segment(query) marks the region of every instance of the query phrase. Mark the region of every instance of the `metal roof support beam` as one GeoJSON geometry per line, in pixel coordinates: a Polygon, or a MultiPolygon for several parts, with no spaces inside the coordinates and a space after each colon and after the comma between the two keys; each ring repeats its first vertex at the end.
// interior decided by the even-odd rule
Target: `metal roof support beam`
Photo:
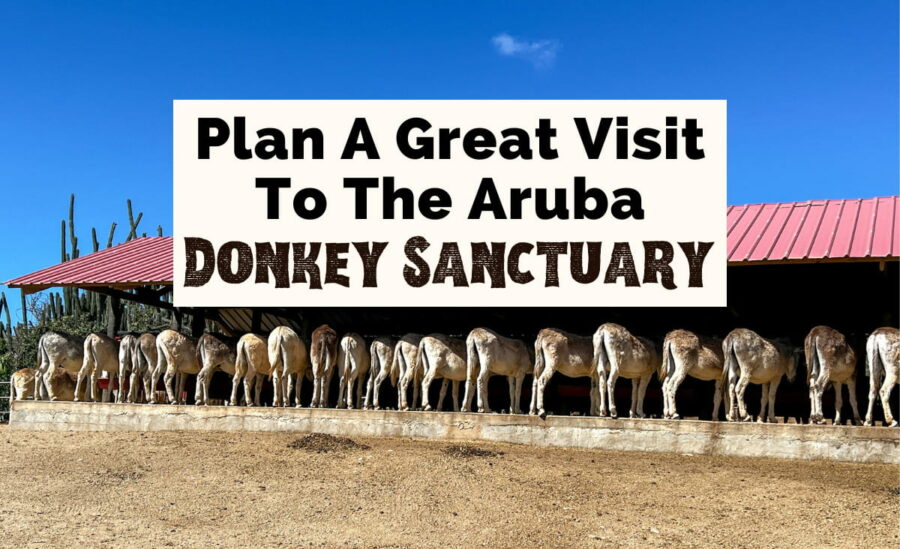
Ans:
{"type": "Polygon", "coordinates": [[[174,306],[170,303],[154,297],[146,295],[145,293],[139,292],[132,293],[108,287],[90,286],[81,286],[82,290],[95,292],[112,297],[116,297],[122,300],[131,301],[150,306],[168,310],[173,310],[174,306]]]}

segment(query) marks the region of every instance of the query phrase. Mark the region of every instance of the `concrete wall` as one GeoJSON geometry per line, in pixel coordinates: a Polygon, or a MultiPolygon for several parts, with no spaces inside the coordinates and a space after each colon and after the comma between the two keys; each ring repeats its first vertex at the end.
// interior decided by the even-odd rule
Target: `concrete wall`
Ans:
{"type": "Polygon", "coordinates": [[[459,441],[497,441],[535,445],[631,451],[688,453],[710,455],[866,462],[900,464],[900,430],[882,427],[825,426],[658,420],[644,420],[551,416],[544,420],[532,416],[516,415],[319,409],[219,407],[19,401],[13,403],[9,427],[22,430],[107,431],[162,431],[166,430],[319,432],[347,436],[378,436],[411,437],[459,441]]]}

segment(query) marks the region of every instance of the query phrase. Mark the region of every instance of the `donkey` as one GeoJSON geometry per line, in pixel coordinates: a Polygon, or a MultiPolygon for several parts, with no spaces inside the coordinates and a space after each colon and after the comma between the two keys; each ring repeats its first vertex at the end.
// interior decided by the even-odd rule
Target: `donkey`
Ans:
{"type": "Polygon", "coordinates": [[[900,379],[900,330],[889,327],[884,327],[876,330],[868,337],[866,348],[867,352],[866,367],[866,373],[870,378],[870,386],[868,407],[865,425],[872,425],[874,403],[879,395],[884,411],[885,423],[893,427],[899,424],[890,411],[889,399],[891,392],[900,379]]]}
{"type": "Polygon", "coordinates": [[[724,359],[721,339],[702,337],[685,330],[673,330],[666,335],[663,345],[663,356],[657,376],[662,383],[664,403],[664,418],[679,419],[676,403],[676,396],[678,389],[687,376],[703,381],[715,381],[712,418],[718,420],[723,394],[725,394],[726,415],[729,411],[730,403],[724,388],[723,371],[724,359]]]}
{"type": "Polygon", "coordinates": [[[780,342],[767,340],[750,330],[738,328],[730,332],[723,341],[724,366],[723,375],[727,381],[731,408],[728,419],[732,421],[753,421],[747,413],[744,397],[747,386],[750,382],[762,385],[761,405],[758,422],[765,422],[767,417],[770,422],[775,422],[774,406],[777,389],[784,375],[791,382],[795,379],[799,350],[780,342]],[[766,407],[768,403],[768,416],[766,416],[766,407]]]}
{"type": "Polygon", "coordinates": [[[841,424],[842,394],[842,385],[847,384],[855,425],[861,424],[856,395],[856,356],[853,350],[847,343],[843,334],[827,326],[817,326],[812,329],[805,339],[804,346],[811,408],[810,423],[823,423],[822,398],[829,382],[833,385],[835,392],[835,424],[841,424]]]}

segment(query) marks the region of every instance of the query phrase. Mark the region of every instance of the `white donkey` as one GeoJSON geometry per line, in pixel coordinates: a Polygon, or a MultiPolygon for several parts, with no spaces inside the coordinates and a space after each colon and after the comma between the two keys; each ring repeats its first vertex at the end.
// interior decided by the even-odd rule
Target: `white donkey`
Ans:
{"type": "Polygon", "coordinates": [[[415,410],[422,406],[419,397],[419,390],[424,373],[418,360],[418,347],[423,336],[418,334],[406,334],[395,344],[393,359],[397,365],[391,368],[395,368],[399,375],[398,398],[398,409],[403,410],[415,410]],[[408,399],[408,388],[412,384],[412,401],[408,399]]]}
{"type": "Polygon", "coordinates": [[[454,411],[459,412],[459,383],[465,381],[467,376],[466,347],[465,341],[440,334],[432,334],[422,338],[419,344],[417,361],[424,372],[424,377],[422,383],[422,401],[425,411],[431,411],[432,407],[429,401],[429,389],[433,380],[437,378],[443,379],[436,410],[441,410],[446,393],[448,382],[452,383],[452,398],[454,411]]]}
{"type": "MultiPolygon", "coordinates": [[[[90,400],[95,402],[99,400],[98,391],[98,377],[101,372],[106,372],[109,377],[109,386],[111,390],[113,381],[117,378],[119,369],[118,354],[118,345],[116,341],[104,334],[98,333],[91,333],[85,338],[83,348],[83,364],[81,369],[78,373],[75,395],[75,401],[79,400],[85,380],[89,380],[90,400]]],[[[83,400],[88,400],[86,393],[83,400]]]]}
{"type": "Polygon", "coordinates": [[[135,348],[137,345],[137,337],[131,334],[126,334],[119,340],[118,357],[118,365],[119,363],[118,377],[120,388],[117,394],[116,402],[123,403],[126,401],[126,391],[123,390],[124,381],[131,378],[131,373],[133,369],[135,348]]]}
{"type": "MultiPolygon", "coordinates": [[[[164,330],[156,337],[157,361],[156,366],[150,370],[150,386],[155,389],[158,379],[162,375],[167,397],[170,404],[183,404],[184,389],[187,375],[196,375],[201,369],[196,350],[197,340],[173,330],[164,330]]],[[[156,390],[153,390],[150,397],[150,404],[156,404],[156,390]]]]}
{"type": "Polygon", "coordinates": [[[309,357],[305,344],[294,330],[286,326],[278,326],[270,333],[268,339],[268,359],[272,369],[274,393],[273,406],[290,406],[290,397],[294,389],[293,379],[296,374],[296,407],[301,407],[300,397],[301,393],[303,378],[310,373],[309,357]]]}
{"type": "Polygon", "coordinates": [[[311,341],[311,361],[314,389],[310,407],[328,407],[328,393],[338,356],[337,349],[337,333],[327,325],[321,325],[313,331],[311,341]]]}
{"type": "Polygon", "coordinates": [[[870,386],[868,407],[865,425],[871,425],[873,418],[873,406],[879,395],[883,407],[885,422],[891,426],[897,426],[898,422],[892,415],[889,398],[894,386],[900,382],[900,330],[889,327],[884,327],[876,330],[869,336],[866,347],[867,353],[866,372],[870,377],[870,386]]]}
{"type": "Polygon", "coordinates": [[[356,405],[362,404],[362,394],[365,381],[370,369],[370,359],[364,339],[359,334],[350,333],[341,338],[338,353],[338,366],[340,375],[339,392],[337,407],[350,409],[354,408],[354,393],[356,396],[356,405]]]}
{"type": "Polygon", "coordinates": [[[478,412],[491,412],[488,400],[488,380],[491,375],[501,375],[507,377],[510,400],[510,413],[519,414],[521,393],[525,376],[533,370],[533,359],[527,345],[520,340],[504,337],[487,328],[476,328],[470,332],[466,340],[467,354],[467,377],[464,400],[462,411],[474,411],[472,403],[477,389],[472,386],[477,384],[478,412]]]}
{"type": "Polygon", "coordinates": [[[235,371],[232,381],[232,390],[229,403],[232,407],[238,405],[239,400],[239,387],[243,383],[245,406],[260,406],[260,395],[264,377],[272,375],[273,369],[269,360],[267,340],[258,334],[248,333],[239,338],[236,348],[235,371]]]}
{"type": "Polygon", "coordinates": [[[34,400],[42,399],[57,400],[55,389],[55,384],[51,384],[56,368],[62,368],[74,374],[78,373],[83,364],[83,339],[59,332],[48,331],[41,336],[38,343],[36,374],[34,380],[34,400]]]}
{"type": "Polygon", "coordinates": [[[197,375],[195,394],[195,405],[209,405],[209,389],[213,374],[217,371],[222,371],[234,379],[236,368],[236,356],[235,347],[223,341],[219,338],[206,332],[199,338],[196,349],[198,362],[201,368],[197,375]]]}
{"type": "Polygon", "coordinates": [[[139,394],[139,384],[143,382],[143,402],[149,402],[151,394],[155,394],[156,386],[151,386],[151,374],[158,361],[158,356],[156,344],[156,336],[150,333],[144,333],[137,337],[136,344],[132,352],[132,366],[129,391],[127,402],[134,403],[141,401],[139,394]]]}
{"type": "Polygon", "coordinates": [[[374,340],[370,346],[370,369],[364,405],[364,409],[380,409],[380,388],[385,379],[390,378],[391,385],[396,387],[399,376],[399,365],[394,360],[394,350],[392,341],[386,337],[381,337],[374,340]]]}

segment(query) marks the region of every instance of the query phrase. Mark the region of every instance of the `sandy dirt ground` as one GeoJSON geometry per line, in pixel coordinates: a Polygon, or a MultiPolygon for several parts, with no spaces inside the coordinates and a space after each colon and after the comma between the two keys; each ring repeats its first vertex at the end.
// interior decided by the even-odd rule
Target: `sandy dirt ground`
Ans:
{"type": "Polygon", "coordinates": [[[306,439],[297,434],[249,433],[30,433],[0,428],[0,545],[7,547],[437,547],[897,547],[900,543],[900,469],[891,466],[554,449],[502,444],[478,444],[476,448],[451,448],[449,443],[404,439],[354,439],[361,447],[322,438],[306,439]]]}

